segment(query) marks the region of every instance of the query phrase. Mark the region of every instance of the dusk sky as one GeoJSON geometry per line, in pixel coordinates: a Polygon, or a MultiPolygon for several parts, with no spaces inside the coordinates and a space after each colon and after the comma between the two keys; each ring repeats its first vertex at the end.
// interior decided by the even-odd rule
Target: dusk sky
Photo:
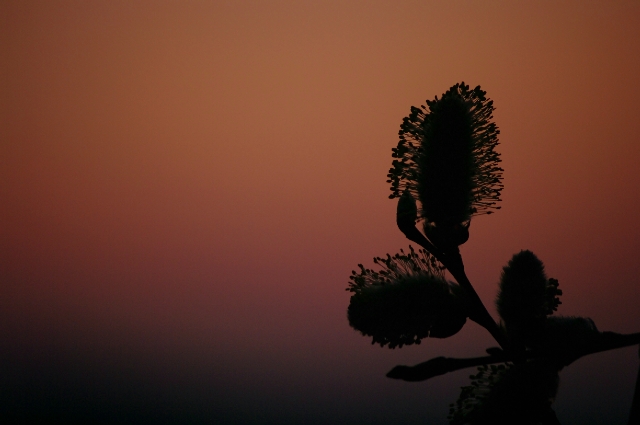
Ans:
{"type": "MultiPolygon", "coordinates": [[[[473,368],[415,384],[384,377],[395,364],[416,364],[436,356],[478,356],[495,343],[486,331],[471,321],[454,337],[393,350],[377,346],[347,325],[348,277],[359,262],[372,267],[372,258],[408,248],[409,243],[395,225],[395,208],[386,179],[403,116],[458,82],[481,86],[495,103],[505,187],[499,212],[472,219],[470,240],[462,248],[467,274],[492,315],[500,270],[517,251],[530,249],[544,262],[548,276],[557,278],[564,293],[558,315],[592,317],[599,329],[625,333],[640,332],[640,2],[636,1],[45,1],[2,1],[0,10],[0,419],[16,423],[371,424],[446,424],[448,411],[473,368]]],[[[583,358],[563,371],[555,409],[562,424],[626,424],[640,361],[637,346],[583,358]]]]}

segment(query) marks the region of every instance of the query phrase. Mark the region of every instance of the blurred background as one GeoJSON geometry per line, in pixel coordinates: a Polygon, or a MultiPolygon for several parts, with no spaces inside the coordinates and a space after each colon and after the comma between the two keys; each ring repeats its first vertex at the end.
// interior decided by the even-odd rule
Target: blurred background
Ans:
{"type": "MultiPolygon", "coordinates": [[[[633,1],[597,2],[273,1],[4,1],[0,3],[0,236],[0,418],[7,423],[430,424],[445,424],[449,408],[474,370],[465,370],[420,383],[397,382],[384,376],[396,364],[414,364],[436,356],[477,356],[495,344],[485,330],[471,322],[453,338],[392,350],[375,346],[347,325],[348,277],[359,262],[371,267],[373,257],[409,247],[395,225],[395,208],[386,179],[401,122],[411,109],[461,81],[482,87],[495,102],[505,182],[501,211],[472,220],[470,241],[462,248],[468,274],[491,313],[502,266],[521,248],[535,252],[564,292],[558,314],[590,316],[601,331],[640,332],[640,221],[640,119],[640,3],[633,1]]],[[[639,363],[637,346],[584,358],[563,371],[555,408],[562,424],[626,424],[639,363]]]]}

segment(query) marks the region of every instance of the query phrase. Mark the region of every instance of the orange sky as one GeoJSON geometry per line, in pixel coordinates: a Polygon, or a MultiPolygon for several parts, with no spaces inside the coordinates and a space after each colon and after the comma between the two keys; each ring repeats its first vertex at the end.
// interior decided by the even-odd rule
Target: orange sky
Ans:
{"type": "MultiPolygon", "coordinates": [[[[495,102],[504,172],[503,209],[493,216],[475,218],[463,254],[469,276],[491,312],[501,266],[519,249],[533,249],[564,292],[560,314],[590,316],[602,331],[640,332],[638,276],[640,272],[640,183],[637,166],[640,161],[640,3],[636,2],[403,2],[168,2],[164,1],[36,2],[3,1],[0,5],[0,187],[2,195],[0,253],[0,331],[6,365],[19,358],[22,371],[4,383],[7,388],[27,376],[37,384],[36,368],[77,371],[75,358],[89,370],[125,376],[141,388],[154,384],[174,411],[201,412],[204,419],[226,414],[229,421],[267,423],[277,417],[285,422],[390,421],[445,423],[448,407],[466,381],[467,371],[416,385],[388,381],[383,374],[397,363],[413,364],[437,355],[480,355],[492,340],[474,323],[452,338],[393,351],[375,347],[349,327],[346,318],[348,273],[358,264],[408,245],[394,223],[395,206],[385,182],[400,123],[411,107],[442,93],[458,81],[481,86],[495,102]]],[[[556,408],[561,422],[625,423],[638,364],[635,347],[582,360],[564,372],[556,408]]],[[[118,382],[106,378],[105,388],[103,409],[123,394],[118,382]]],[[[65,379],[52,375],[41,388],[58,388],[65,379]]]]}

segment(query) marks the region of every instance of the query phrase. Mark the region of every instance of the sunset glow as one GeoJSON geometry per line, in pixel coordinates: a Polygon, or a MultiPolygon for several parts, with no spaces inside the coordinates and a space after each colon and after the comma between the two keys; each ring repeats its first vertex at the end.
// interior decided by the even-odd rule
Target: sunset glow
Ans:
{"type": "MultiPolygon", "coordinates": [[[[494,302],[502,266],[519,250],[532,250],[564,292],[558,314],[591,317],[601,331],[640,332],[640,178],[640,2],[459,2],[139,1],[3,1],[0,5],[0,215],[0,418],[49,423],[171,423],[276,424],[445,423],[448,410],[471,371],[465,370],[415,385],[384,377],[397,364],[416,364],[438,355],[477,356],[496,343],[485,330],[470,322],[454,337],[391,350],[377,346],[348,326],[348,277],[359,262],[370,268],[373,258],[408,248],[409,242],[395,226],[396,201],[389,200],[387,177],[403,116],[460,81],[483,88],[494,102],[504,174],[501,211],[472,218],[469,241],[462,248],[467,274],[490,312],[497,318],[494,302]]],[[[585,358],[563,371],[555,408],[561,423],[626,424],[639,364],[637,346],[585,358]]]]}

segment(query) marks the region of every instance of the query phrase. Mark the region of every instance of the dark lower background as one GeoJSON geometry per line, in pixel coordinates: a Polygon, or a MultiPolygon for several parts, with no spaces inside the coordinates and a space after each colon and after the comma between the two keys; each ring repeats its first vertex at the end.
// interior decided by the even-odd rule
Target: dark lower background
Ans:
{"type": "MultiPolygon", "coordinates": [[[[297,424],[301,423],[320,424],[342,423],[349,424],[420,423],[445,424],[449,404],[457,399],[460,386],[467,385],[471,369],[436,378],[424,383],[393,382],[383,375],[394,364],[393,357],[403,358],[410,365],[421,353],[381,352],[380,348],[346,342],[342,350],[320,355],[317,347],[301,338],[299,347],[281,359],[270,357],[269,353],[257,353],[242,359],[224,355],[224,348],[160,348],[151,352],[134,352],[131,347],[90,349],[80,342],[73,347],[2,347],[0,385],[0,419],[6,424],[113,424],[128,423],[151,424],[297,424]]],[[[562,372],[560,390],[554,406],[562,424],[626,424],[639,361],[636,346],[582,359],[562,372]]],[[[423,352],[434,352],[421,346],[423,352]]]]}

